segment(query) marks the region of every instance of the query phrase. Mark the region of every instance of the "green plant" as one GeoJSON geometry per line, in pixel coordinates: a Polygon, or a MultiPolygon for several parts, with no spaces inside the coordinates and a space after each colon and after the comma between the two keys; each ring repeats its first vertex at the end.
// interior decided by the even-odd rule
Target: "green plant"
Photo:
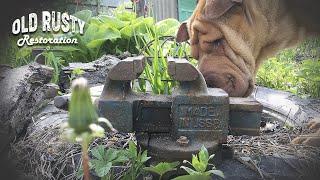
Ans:
{"type": "Polygon", "coordinates": [[[15,56],[15,61],[13,61],[12,65],[15,67],[17,67],[28,64],[30,60],[29,60],[31,56],[32,49],[29,47],[22,48],[18,49],[18,47],[16,48],[19,50],[16,51],[15,56]]]}
{"type": "Polygon", "coordinates": [[[137,150],[137,147],[133,141],[130,141],[129,144],[129,148],[124,152],[125,156],[129,159],[130,164],[130,168],[128,169],[126,173],[123,177],[123,180],[131,180],[136,179],[143,173],[143,169],[145,168],[144,162],[145,163],[151,158],[147,156],[147,151],[143,151],[143,152],[137,150]]]}
{"type": "Polygon", "coordinates": [[[318,60],[307,60],[303,61],[301,65],[298,74],[299,79],[300,77],[300,81],[301,85],[299,90],[300,90],[299,94],[308,94],[312,97],[317,98],[315,97],[320,97],[320,59],[318,60]]]}
{"type": "Polygon", "coordinates": [[[285,50],[280,53],[276,56],[266,61],[259,70],[257,76],[257,84],[263,86],[276,89],[288,91],[292,93],[296,94],[300,96],[307,96],[316,98],[320,97],[319,88],[320,90],[319,76],[320,42],[320,38],[310,39],[301,44],[298,48],[285,50]]]}
{"type": "Polygon", "coordinates": [[[203,145],[201,149],[198,154],[199,155],[193,155],[192,158],[192,162],[190,163],[189,161],[185,160],[184,163],[186,163],[192,166],[194,168],[192,169],[186,166],[181,166],[181,168],[185,170],[189,175],[183,176],[176,178],[175,179],[175,180],[188,179],[196,177],[201,177],[206,178],[204,177],[209,177],[212,175],[216,175],[220,177],[224,178],[224,175],[222,171],[216,169],[214,165],[209,163],[209,159],[210,161],[214,156],[214,154],[209,156],[209,154],[207,150],[203,145]]]}
{"type": "Polygon", "coordinates": [[[65,61],[60,58],[62,57],[56,57],[54,53],[49,51],[46,51],[41,54],[45,57],[45,64],[51,67],[53,67],[54,71],[53,78],[52,77],[52,82],[57,83],[59,79],[59,77],[60,71],[63,65],[64,62],[65,61]]]}
{"type": "Polygon", "coordinates": [[[209,180],[213,179],[209,176],[202,175],[198,175],[194,174],[195,175],[189,175],[179,176],[173,179],[174,180],[209,180]]]}
{"type": "Polygon", "coordinates": [[[72,86],[72,90],[71,101],[69,105],[69,115],[68,122],[63,125],[62,129],[64,138],[65,138],[73,142],[77,142],[81,143],[82,149],[82,162],[84,178],[86,180],[90,180],[89,167],[88,146],[92,139],[96,137],[104,137],[104,129],[97,124],[98,122],[102,122],[106,123],[109,128],[113,131],[115,131],[109,121],[103,118],[98,118],[98,116],[94,106],[92,102],[87,82],[83,77],[78,79],[74,80],[72,86]]]}
{"type": "Polygon", "coordinates": [[[264,64],[259,70],[257,76],[257,84],[260,85],[280,90],[284,90],[289,91],[293,93],[297,93],[298,82],[298,78],[296,74],[297,72],[298,67],[296,63],[291,60],[289,61],[285,59],[284,58],[282,53],[278,58],[276,57],[268,59],[264,64]]]}
{"type": "Polygon", "coordinates": [[[86,72],[80,68],[75,68],[71,73],[71,77],[69,77],[70,81],[70,82],[76,78],[84,74],[86,72]]]}
{"type": "Polygon", "coordinates": [[[106,150],[104,146],[100,145],[91,150],[91,151],[93,158],[90,162],[90,167],[94,170],[98,177],[100,177],[104,180],[111,179],[113,179],[113,175],[111,171],[111,169],[113,165],[126,162],[128,159],[125,155],[124,157],[123,151],[114,149],[110,149],[106,150]]]}
{"type": "Polygon", "coordinates": [[[320,58],[320,38],[311,38],[313,39],[309,39],[302,43],[299,47],[295,49],[296,53],[296,57],[297,61],[299,61],[307,59],[311,59],[316,60],[320,58]]]}
{"type": "Polygon", "coordinates": [[[159,180],[161,180],[164,174],[165,174],[171,171],[174,171],[178,168],[176,168],[179,164],[179,162],[168,163],[166,162],[161,162],[155,166],[145,167],[144,170],[149,171],[155,173],[159,175],[159,180]]]}
{"type": "MultiPolygon", "coordinates": [[[[110,149],[106,150],[104,146],[99,145],[91,150],[92,158],[90,161],[90,168],[94,171],[96,175],[102,179],[106,180],[110,180],[115,178],[112,167],[119,165],[125,167],[127,166],[125,173],[120,177],[116,177],[125,180],[131,180],[139,178],[143,175],[148,171],[159,175],[159,180],[161,180],[165,174],[171,171],[175,171],[180,163],[178,162],[174,162],[170,163],[164,162],[159,163],[155,166],[146,167],[145,163],[151,158],[147,156],[147,151],[139,151],[137,147],[133,141],[129,141],[129,148],[124,150],[110,149]]],[[[184,163],[187,163],[193,167],[194,169],[189,168],[185,166],[180,166],[190,175],[181,176],[174,178],[179,180],[198,179],[211,179],[211,175],[216,175],[222,177],[224,177],[223,173],[215,168],[213,164],[209,164],[209,160],[210,160],[215,156],[213,155],[209,156],[207,149],[203,146],[198,154],[199,155],[193,155],[192,162],[184,161],[184,163]]],[[[79,169],[77,177],[80,179],[84,176],[84,169],[79,169]]]]}
{"type": "MultiPolygon", "coordinates": [[[[124,150],[110,149],[106,150],[104,146],[100,145],[92,149],[91,152],[93,158],[90,161],[90,168],[93,169],[97,176],[102,179],[109,180],[114,179],[114,175],[111,168],[115,165],[124,165],[129,167],[125,172],[125,174],[120,179],[129,180],[135,179],[144,173],[145,163],[151,158],[147,156],[147,151],[138,151],[137,147],[133,141],[129,141],[129,148],[124,150]]],[[[76,175],[80,180],[84,174],[83,168],[80,168],[76,175]]]]}
{"type": "Polygon", "coordinates": [[[146,57],[150,57],[150,63],[147,63],[144,71],[140,78],[139,83],[140,91],[145,92],[146,90],[146,81],[150,84],[152,92],[155,94],[171,94],[172,89],[176,84],[176,82],[172,80],[168,73],[167,57],[180,57],[187,56],[186,52],[188,47],[186,43],[181,44],[177,44],[173,39],[174,36],[180,24],[177,20],[173,19],[167,19],[157,23],[151,27],[146,27],[147,33],[142,36],[141,34],[135,32],[135,40],[138,47],[146,57]]]}
{"type": "Polygon", "coordinates": [[[294,129],[294,125],[293,127],[290,123],[286,122],[285,121],[283,128],[288,129],[286,130],[293,131],[294,129]]]}

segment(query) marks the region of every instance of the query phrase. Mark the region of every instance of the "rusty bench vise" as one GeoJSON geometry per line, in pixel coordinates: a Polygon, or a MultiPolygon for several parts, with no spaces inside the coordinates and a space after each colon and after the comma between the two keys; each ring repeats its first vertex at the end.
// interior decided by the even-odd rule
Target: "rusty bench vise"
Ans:
{"type": "Polygon", "coordinates": [[[188,159],[194,154],[198,152],[203,144],[211,153],[216,152],[221,146],[221,144],[226,143],[228,134],[239,135],[259,135],[262,106],[257,102],[249,98],[229,98],[227,93],[221,89],[213,88],[208,88],[202,75],[194,66],[184,59],[180,59],[168,58],[168,72],[172,79],[178,81],[179,86],[175,88],[172,95],[154,95],[143,93],[137,93],[132,91],[131,82],[139,77],[144,69],[146,61],[146,57],[140,56],[125,59],[112,68],[108,74],[103,91],[97,102],[100,115],[108,119],[119,132],[136,132],[137,141],[153,158],[172,161],[188,159]]]}

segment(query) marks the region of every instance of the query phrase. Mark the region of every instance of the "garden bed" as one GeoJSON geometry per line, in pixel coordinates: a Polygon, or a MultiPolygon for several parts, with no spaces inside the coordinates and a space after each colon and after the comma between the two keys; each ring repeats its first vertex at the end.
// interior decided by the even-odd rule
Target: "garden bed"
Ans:
{"type": "MultiPolygon", "coordinates": [[[[249,136],[228,136],[228,145],[234,149],[235,154],[232,159],[228,159],[218,166],[225,174],[227,179],[242,179],[273,178],[290,179],[296,177],[303,177],[307,179],[311,179],[319,176],[320,149],[301,145],[294,145],[289,143],[292,139],[302,134],[310,133],[298,119],[291,119],[286,112],[282,115],[293,122],[295,126],[290,128],[281,118],[274,122],[276,116],[270,116],[270,113],[263,113],[263,120],[272,125],[272,128],[261,130],[261,135],[253,137],[249,136]]],[[[19,158],[19,167],[29,174],[40,179],[73,179],[77,176],[77,172],[80,164],[80,145],[72,144],[66,142],[60,139],[60,124],[67,121],[67,111],[57,109],[51,102],[48,106],[42,109],[38,114],[33,117],[34,121],[29,126],[25,137],[12,144],[12,156],[19,158]]],[[[107,134],[105,139],[97,139],[91,144],[91,148],[99,144],[105,145],[106,148],[114,148],[121,149],[126,148],[130,140],[135,140],[134,134],[107,134]]],[[[299,107],[300,112],[309,111],[315,106],[320,106],[312,100],[312,106],[305,104],[299,107]]],[[[290,94],[288,101],[292,104],[298,104],[306,101],[290,94]]],[[[102,89],[102,86],[92,88],[94,96],[98,97],[102,89]]],[[[280,114],[283,112],[279,107],[270,105],[269,101],[268,111],[272,109],[280,114]]],[[[261,101],[263,100],[258,91],[256,98],[261,101]]],[[[282,92],[265,89],[262,91],[278,92],[282,95],[282,92]]],[[[302,121],[307,122],[310,116],[302,121]]],[[[118,176],[120,176],[122,171],[120,169],[118,176]]],[[[121,167],[124,170],[128,167],[121,167]]]]}

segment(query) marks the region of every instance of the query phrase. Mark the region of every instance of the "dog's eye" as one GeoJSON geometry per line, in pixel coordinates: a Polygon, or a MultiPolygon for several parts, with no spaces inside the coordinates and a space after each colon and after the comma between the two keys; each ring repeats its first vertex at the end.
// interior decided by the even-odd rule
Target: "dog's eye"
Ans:
{"type": "Polygon", "coordinates": [[[224,38],[219,38],[215,40],[211,40],[205,41],[205,40],[200,43],[200,47],[203,51],[207,53],[210,53],[215,52],[213,53],[222,52],[223,50],[223,48],[224,38]]]}
{"type": "Polygon", "coordinates": [[[218,39],[210,42],[207,42],[214,48],[218,48],[221,44],[222,46],[222,39],[218,39]]]}

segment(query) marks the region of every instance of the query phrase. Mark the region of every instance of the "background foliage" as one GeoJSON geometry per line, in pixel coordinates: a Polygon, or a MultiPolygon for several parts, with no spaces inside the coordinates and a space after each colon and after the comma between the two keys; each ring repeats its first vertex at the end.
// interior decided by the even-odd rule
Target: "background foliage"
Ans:
{"type": "Polygon", "coordinates": [[[311,39],[301,44],[299,47],[282,51],[275,57],[268,59],[262,66],[259,70],[257,76],[257,84],[263,86],[280,90],[284,90],[302,96],[314,97],[315,98],[320,97],[320,39],[311,39]]]}

